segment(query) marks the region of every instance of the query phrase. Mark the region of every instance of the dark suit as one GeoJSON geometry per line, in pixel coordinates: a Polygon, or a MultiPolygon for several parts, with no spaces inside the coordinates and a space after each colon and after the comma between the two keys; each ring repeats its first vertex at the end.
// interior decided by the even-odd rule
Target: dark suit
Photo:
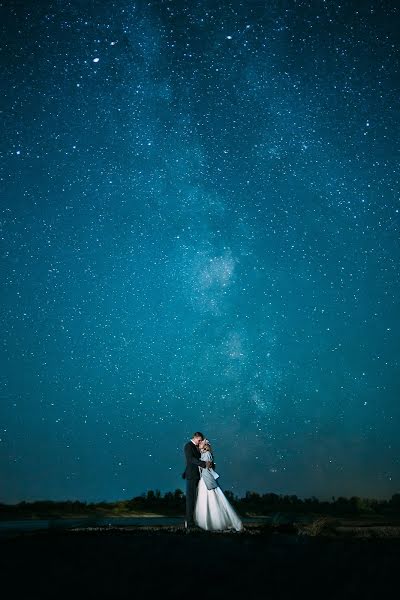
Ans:
{"type": "Polygon", "coordinates": [[[190,441],[184,445],[184,451],[186,462],[186,467],[182,476],[186,481],[186,522],[188,527],[191,527],[195,525],[193,515],[195,506],[198,482],[200,478],[199,467],[206,468],[206,462],[201,460],[200,461],[201,454],[197,446],[191,441],[190,441]]]}

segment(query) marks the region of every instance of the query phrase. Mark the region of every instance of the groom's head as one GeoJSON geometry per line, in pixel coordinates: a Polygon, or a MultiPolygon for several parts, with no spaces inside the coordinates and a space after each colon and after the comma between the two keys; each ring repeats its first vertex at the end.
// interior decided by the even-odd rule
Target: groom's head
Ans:
{"type": "Polygon", "coordinates": [[[200,442],[204,439],[204,435],[200,432],[199,433],[198,431],[193,434],[192,440],[195,445],[198,446],[200,442]]]}

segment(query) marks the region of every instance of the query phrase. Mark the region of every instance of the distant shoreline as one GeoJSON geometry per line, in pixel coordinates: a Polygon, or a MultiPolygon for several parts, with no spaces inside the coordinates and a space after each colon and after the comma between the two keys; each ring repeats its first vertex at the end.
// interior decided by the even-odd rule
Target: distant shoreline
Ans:
{"type": "Polygon", "coordinates": [[[54,514],[42,514],[38,513],[29,515],[25,514],[17,514],[14,512],[10,514],[0,514],[0,521],[15,521],[32,520],[69,519],[73,519],[98,518],[98,519],[111,517],[116,518],[177,518],[181,517],[184,518],[183,515],[168,515],[156,513],[141,512],[133,513],[123,513],[119,514],[111,512],[98,513],[94,512],[82,513],[83,514],[76,513],[54,514]]]}
{"type": "MultiPolygon", "coordinates": [[[[400,493],[393,494],[390,500],[377,500],[354,496],[347,498],[340,496],[329,501],[322,501],[314,497],[302,499],[294,495],[281,495],[270,492],[263,494],[248,491],[243,498],[235,497],[230,491],[226,491],[225,495],[241,517],[253,519],[280,518],[279,515],[287,515],[289,520],[308,521],[321,517],[333,519],[354,519],[369,523],[371,519],[380,523],[384,521],[395,524],[400,523],[400,493]]],[[[96,520],[116,518],[121,519],[185,518],[185,496],[182,490],[161,494],[159,490],[150,490],[140,496],[126,500],[91,502],[75,500],[54,501],[52,500],[22,501],[16,504],[0,503],[0,521],[90,519],[96,520]]]]}

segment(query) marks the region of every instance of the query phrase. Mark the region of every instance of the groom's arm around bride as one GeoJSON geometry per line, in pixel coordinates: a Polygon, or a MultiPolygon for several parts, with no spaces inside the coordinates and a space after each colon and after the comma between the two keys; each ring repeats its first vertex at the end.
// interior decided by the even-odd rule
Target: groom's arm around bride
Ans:
{"type": "Polygon", "coordinates": [[[186,462],[186,466],[185,470],[182,475],[183,479],[190,478],[199,478],[198,467],[207,468],[213,465],[208,461],[202,461],[199,457],[200,453],[196,447],[192,442],[187,442],[184,447],[184,451],[186,462]]]}

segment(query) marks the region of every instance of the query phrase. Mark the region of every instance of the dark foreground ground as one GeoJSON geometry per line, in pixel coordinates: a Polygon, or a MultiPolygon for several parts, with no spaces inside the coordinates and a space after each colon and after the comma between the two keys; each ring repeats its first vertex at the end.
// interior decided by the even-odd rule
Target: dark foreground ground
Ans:
{"type": "Polygon", "coordinates": [[[182,527],[111,528],[86,530],[50,531],[20,534],[0,542],[1,597],[30,599],[89,598],[131,599],[140,598],[201,598],[207,600],[214,598],[270,598],[276,600],[283,598],[360,599],[382,600],[399,597],[398,573],[400,562],[400,538],[395,536],[380,537],[334,536],[257,526],[248,527],[241,533],[186,532],[182,527]]]}

